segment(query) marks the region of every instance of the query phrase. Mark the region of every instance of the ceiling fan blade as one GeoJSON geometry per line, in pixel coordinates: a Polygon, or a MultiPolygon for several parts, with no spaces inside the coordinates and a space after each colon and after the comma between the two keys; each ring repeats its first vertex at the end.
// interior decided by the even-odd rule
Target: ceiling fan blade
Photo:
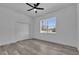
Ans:
{"type": "Polygon", "coordinates": [[[34,4],[34,7],[36,7],[36,4],[34,4]]]}
{"type": "Polygon", "coordinates": [[[37,6],[41,3],[37,3],[37,5],[35,6],[37,6]]]}
{"type": "Polygon", "coordinates": [[[36,3],[38,4],[34,4],[35,7],[39,6],[40,3],[36,3]]]}
{"type": "Polygon", "coordinates": [[[32,9],[34,8],[27,10],[28,11],[34,10],[32,9]]]}
{"type": "Polygon", "coordinates": [[[32,7],[35,7],[31,5],[32,4],[26,3],[28,5],[32,7]]]}
{"type": "Polygon", "coordinates": [[[37,8],[35,9],[44,10],[44,8],[43,8],[37,8]]]}

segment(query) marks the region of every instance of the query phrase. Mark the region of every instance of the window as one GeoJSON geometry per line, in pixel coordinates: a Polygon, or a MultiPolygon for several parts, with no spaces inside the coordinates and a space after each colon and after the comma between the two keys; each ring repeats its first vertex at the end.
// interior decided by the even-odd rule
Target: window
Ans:
{"type": "Polygon", "coordinates": [[[53,17],[48,19],[42,20],[40,22],[40,33],[56,33],[56,17],[53,17]]]}

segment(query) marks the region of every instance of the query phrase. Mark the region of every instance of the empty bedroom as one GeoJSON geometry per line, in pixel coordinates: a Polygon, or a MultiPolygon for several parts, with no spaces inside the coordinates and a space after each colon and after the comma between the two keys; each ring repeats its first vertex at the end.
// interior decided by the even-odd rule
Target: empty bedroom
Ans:
{"type": "Polygon", "coordinates": [[[78,18],[79,14],[79,3],[0,3],[0,55],[79,55],[79,16],[78,18]]]}

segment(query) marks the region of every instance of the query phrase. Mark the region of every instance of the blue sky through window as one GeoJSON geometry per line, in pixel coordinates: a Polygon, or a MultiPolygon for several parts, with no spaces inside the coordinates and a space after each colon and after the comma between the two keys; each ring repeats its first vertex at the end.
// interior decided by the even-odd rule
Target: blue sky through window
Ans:
{"type": "Polygon", "coordinates": [[[56,17],[51,17],[53,18],[47,19],[48,21],[48,26],[49,28],[53,28],[56,27],[56,17]]]}

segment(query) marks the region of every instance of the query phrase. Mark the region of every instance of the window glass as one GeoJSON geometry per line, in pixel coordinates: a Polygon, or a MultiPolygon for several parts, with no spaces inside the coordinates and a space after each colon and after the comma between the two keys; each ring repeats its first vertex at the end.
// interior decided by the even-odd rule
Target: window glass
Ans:
{"type": "Polygon", "coordinates": [[[55,33],[56,31],[56,17],[53,17],[45,20],[41,20],[40,23],[40,32],[43,33],[55,33]]]}

